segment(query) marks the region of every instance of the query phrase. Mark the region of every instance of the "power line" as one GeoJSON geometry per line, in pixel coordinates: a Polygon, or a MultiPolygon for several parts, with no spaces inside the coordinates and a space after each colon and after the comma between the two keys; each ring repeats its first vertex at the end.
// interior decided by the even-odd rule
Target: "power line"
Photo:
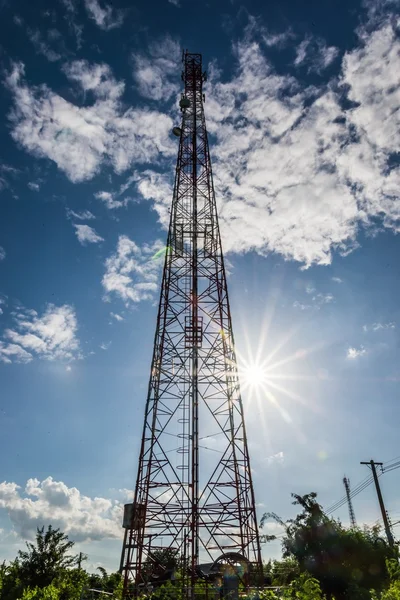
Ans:
{"type": "MultiPolygon", "coordinates": [[[[371,475],[362,481],[351,491],[350,496],[351,499],[360,493],[370,485],[374,480],[371,475]]],[[[347,497],[346,495],[325,510],[325,514],[330,514],[334,512],[340,508],[347,503],[347,497]]]]}
{"type": "MultiPolygon", "coordinates": [[[[331,505],[326,509],[326,512],[330,512],[335,509],[336,505],[341,505],[345,503],[347,499],[346,495],[342,497],[342,498],[331,505]]],[[[372,479],[371,477],[367,477],[358,484],[355,487],[352,492],[353,495],[361,486],[362,486],[367,482],[372,479]]]]}
{"type": "Polygon", "coordinates": [[[400,459],[400,456],[398,456],[394,458],[387,461],[382,464],[385,465],[386,465],[386,464],[396,460],[399,459],[400,459]]]}

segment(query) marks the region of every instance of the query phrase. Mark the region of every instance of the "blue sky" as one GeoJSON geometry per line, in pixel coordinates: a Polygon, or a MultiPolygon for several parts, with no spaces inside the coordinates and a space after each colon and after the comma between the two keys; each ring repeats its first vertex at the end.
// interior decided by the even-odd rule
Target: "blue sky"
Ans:
{"type": "MultiPolygon", "coordinates": [[[[399,89],[400,55],[398,2],[281,1],[277,2],[210,0],[203,6],[188,0],[116,1],[109,5],[99,0],[61,0],[34,2],[0,1],[1,42],[0,131],[0,453],[0,559],[10,559],[42,523],[61,527],[89,557],[89,567],[118,568],[121,545],[121,505],[129,499],[136,473],[141,425],[151,356],[161,264],[152,257],[164,243],[177,146],[170,129],[177,123],[182,47],[202,54],[209,75],[205,104],[224,247],[229,264],[229,287],[237,349],[243,368],[243,394],[259,515],[272,510],[285,519],[294,515],[290,493],[318,492],[322,505],[329,506],[344,495],[343,474],[355,484],[369,475],[361,460],[389,461],[398,456],[399,388],[399,206],[399,89]],[[264,365],[263,385],[250,384],[253,365],[264,365]]],[[[358,522],[374,523],[380,515],[372,485],[353,499],[358,522]]],[[[397,471],[381,477],[384,496],[394,521],[400,518],[397,471]]],[[[278,540],[263,548],[265,558],[280,556],[278,540]]],[[[334,513],[347,523],[346,506],[334,513]]]]}

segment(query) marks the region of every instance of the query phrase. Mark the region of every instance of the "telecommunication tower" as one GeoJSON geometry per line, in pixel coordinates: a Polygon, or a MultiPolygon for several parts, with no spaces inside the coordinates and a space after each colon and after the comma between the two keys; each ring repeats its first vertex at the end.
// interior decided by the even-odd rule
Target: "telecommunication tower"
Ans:
{"type": "Polygon", "coordinates": [[[206,79],[201,54],[186,53],[182,56],[184,89],[180,102],[182,113],[181,127],[175,127],[173,133],[180,138],[154,345],[135,491],[133,503],[125,507],[124,525],[125,532],[120,569],[123,574],[125,597],[149,584],[149,573],[156,568],[157,558],[167,549],[180,559],[184,597],[193,598],[195,583],[201,575],[201,564],[221,562],[244,565],[241,573],[260,573],[262,566],[254,495],[233,335],[226,277],[217,212],[203,102],[203,84],[206,79]]]}
{"type": "Polygon", "coordinates": [[[350,482],[348,478],[344,476],[343,481],[346,493],[347,501],[351,526],[352,528],[356,528],[356,520],[350,493],[350,482]]]}

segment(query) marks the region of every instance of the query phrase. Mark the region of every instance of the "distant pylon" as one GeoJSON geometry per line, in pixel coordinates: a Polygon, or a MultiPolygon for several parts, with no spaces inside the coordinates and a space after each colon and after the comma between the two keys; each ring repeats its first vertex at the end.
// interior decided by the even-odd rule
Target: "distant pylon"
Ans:
{"type": "Polygon", "coordinates": [[[184,599],[196,597],[195,584],[211,572],[236,574],[244,587],[256,582],[256,575],[262,576],[262,562],[253,488],[227,287],[203,104],[203,83],[207,77],[202,67],[202,55],[185,52],[183,58],[184,93],[181,98],[182,123],[172,131],[179,139],[178,155],[153,354],[133,504],[126,505],[124,522],[125,532],[120,569],[124,579],[124,597],[141,595],[160,582],[174,578],[184,599]]]}
{"type": "Polygon", "coordinates": [[[346,493],[349,512],[351,526],[352,528],[356,528],[356,522],[355,515],[352,503],[350,492],[350,482],[348,478],[344,477],[343,481],[345,488],[346,493]]]}

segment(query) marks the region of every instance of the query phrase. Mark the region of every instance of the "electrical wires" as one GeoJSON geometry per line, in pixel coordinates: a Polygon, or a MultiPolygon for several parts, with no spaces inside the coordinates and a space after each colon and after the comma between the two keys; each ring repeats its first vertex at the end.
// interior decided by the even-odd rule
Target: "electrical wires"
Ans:
{"type": "MultiPolygon", "coordinates": [[[[398,456],[384,463],[378,476],[379,477],[383,474],[391,471],[400,468],[400,456],[398,456]]],[[[354,497],[363,491],[373,483],[373,476],[369,476],[359,483],[356,487],[352,489],[350,494],[350,498],[354,497]]],[[[324,512],[327,514],[331,514],[336,511],[347,503],[347,496],[345,495],[339,500],[328,507],[324,512]]]]}
{"type": "MultiPolygon", "coordinates": [[[[354,497],[360,493],[370,485],[373,483],[373,476],[369,476],[361,482],[354,488],[352,489],[350,494],[350,498],[354,497]]],[[[326,514],[330,514],[334,512],[343,506],[347,503],[347,496],[345,495],[339,500],[330,506],[324,511],[326,514]]]]}

